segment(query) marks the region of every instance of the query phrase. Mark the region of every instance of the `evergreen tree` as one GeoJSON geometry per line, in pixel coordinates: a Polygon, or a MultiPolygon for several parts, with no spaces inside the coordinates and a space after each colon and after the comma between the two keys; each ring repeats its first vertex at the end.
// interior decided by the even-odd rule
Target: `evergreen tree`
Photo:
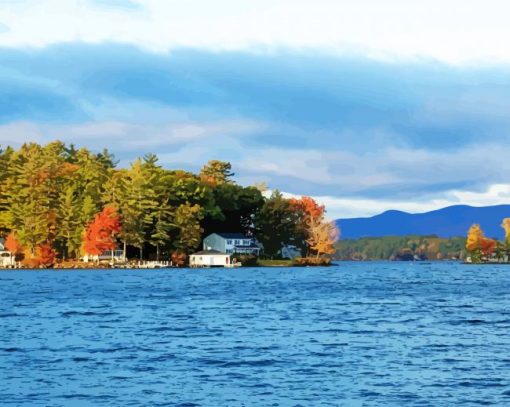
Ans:
{"type": "Polygon", "coordinates": [[[211,160],[202,168],[200,173],[200,177],[203,182],[214,186],[217,185],[227,183],[232,183],[231,179],[235,174],[231,172],[231,163],[217,160],[211,160]]]}
{"type": "Polygon", "coordinates": [[[188,204],[183,204],[178,207],[175,214],[175,224],[179,231],[178,237],[174,247],[180,252],[189,253],[197,248],[200,244],[203,230],[200,225],[200,223],[203,218],[203,209],[198,205],[192,205],[188,204]]]}

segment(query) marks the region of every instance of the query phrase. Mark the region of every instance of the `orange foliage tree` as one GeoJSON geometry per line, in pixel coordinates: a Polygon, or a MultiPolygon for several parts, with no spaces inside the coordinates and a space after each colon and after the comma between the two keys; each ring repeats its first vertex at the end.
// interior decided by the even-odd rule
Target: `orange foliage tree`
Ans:
{"type": "Polygon", "coordinates": [[[45,267],[51,267],[55,262],[57,254],[56,252],[49,243],[43,243],[37,247],[36,252],[36,256],[35,258],[39,265],[45,267]]]}
{"type": "Polygon", "coordinates": [[[114,207],[108,206],[103,209],[103,211],[97,214],[94,219],[87,227],[84,234],[83,245],[83,251],[90,255],[99,255],[107,250],[114,250],[116,246],[115,236],[121,232],[121,225],[120,218],[114,207]]]}
{"type": "Polygon", "coordinates": [[[13,231],[6,237],[5,244],[5,248],[14,255],[18,255],[22,253],[23,253],[23,248],[22,246],[17,239],[14,231],[13,231]]]}
{"type": "Polygon", "coordinates": [[[304,230],[306,238],[306,242],[310,250],[315,253],[317,257],[323,254],[334,254],[336,250],[334,246],[340,237],[340,232],[337,226],[332,222],[327,221],[325,217],[325,205],[319,205],[312,197],[303,196],[301,199],[291,199],[291,205],[300,213],[302,220],[302,227],[304,230]]]}
{"type": "Polygon", "coordinates": [[[497,247],[497,242],[492,239],[486,238],[482,229],[479,224],[474,224],[469,228],[466,244],[466,248],[471,254],[472,261],[477,262],[481,261],[483,257],[488,257],[492,255],[495,251],[497,247]]]}
{"type": "Polygon", "coordinates": [[[505,242],[508,244],[510,244],[510,218],[507,218],[503,219],[501,226],[505,231],[505,242]]]}

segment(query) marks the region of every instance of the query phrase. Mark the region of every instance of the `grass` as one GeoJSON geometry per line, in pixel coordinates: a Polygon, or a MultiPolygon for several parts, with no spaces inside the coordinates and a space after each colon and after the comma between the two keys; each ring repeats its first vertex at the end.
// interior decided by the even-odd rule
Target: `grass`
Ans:
{"type": "Polygon", "coordinates": [[[258,262],[259,266],[266,267],[290,267],[293,265],[293,261],[289,259],[272,260],[268,259],[259,259],[258,262]]]}

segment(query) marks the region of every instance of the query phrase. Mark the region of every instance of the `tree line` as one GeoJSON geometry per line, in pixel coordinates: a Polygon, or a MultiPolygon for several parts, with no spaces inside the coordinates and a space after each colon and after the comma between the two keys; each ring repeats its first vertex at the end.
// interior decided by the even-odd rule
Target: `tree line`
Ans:
{"type": "Polygon", "coordinates": [[[45,145],[27,143],[16,149],[10,147],[0,150],[0,236],[4,237],[9,250],[33,265],[50,265],[57,259],[78,259],[85,254],[96,254],[116,248],[120,243],[130,256],[142,259],[183,258],[198,248],[204,236],[214,232],[239,232],[256,238],[264,247],[265,256],[279,258],[283,245],[294,245],[305,256],[319,256],[333,253],[338,231],[334,225],[326,220],[325,208],[308,197],[287,199],[277,190],[267,197],[262,186],[242,186],[234,183],[231,163],[216,160],[210,161],[196,174],[184,170],[162,168],[155,154],[148,154],[133,161],[128,168],[119,168],[114,156],[106,149],[98,153],[56,141],[45,145]]]}
{"type": "Polygon", "coordinates": [[[367,237],[356,239],[345,239],[338,243],[336,252],[334,258],[340,260],[429,260],[456,259],[461,259],[465,258],[466,251],[465,246],[467,240],[463,237],[442,238],[435,235],[424,236],[414,235],[402,236],[367,237]]]}

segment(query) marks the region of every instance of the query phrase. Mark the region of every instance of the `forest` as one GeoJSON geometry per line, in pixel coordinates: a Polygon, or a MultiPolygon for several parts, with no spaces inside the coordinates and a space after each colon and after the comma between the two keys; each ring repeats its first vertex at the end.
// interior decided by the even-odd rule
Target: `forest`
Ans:
{"type": "Polygon", "coordinates": [[[466,239],[462,237],[446,238],[441,238],[435,235],[425,236],[409,235],[411,236],[404,236],[368,237],[357,239],[347,239],[337,243],[337,250],[334,258],[340,260],[423,260],[463,259],[466,254],[466,239]]]}
{"type": "Polygon", "coordinates": [[[264,185],[243,186],[236,184],[230,163],[216,160],[206,163],[198,174],[178,169],[163,168],[153,153],[134,160],[128,168],[120,168],[114,156],[106,149],[99,153],[56,141],[45,145],[27,143],[16,149],[10,147],[0,150],[0,237],[5,238],[5,246],[28,266],[49,266],[60,260],[78,260],[85,254],[97,254],[120,247],[126,248],[127,257],[143,259],[182,259],[200,247],[203,237],[213,232],[240,232],[256,238],[264,247],[264,257],[279,258],[283,246],[290,245],[297,247],[303,255],[316,257],[332,254],[339,233],[334,224],[327,221],[325,208],[309,197],[286,199],[278,190],[269,194],[264,185]]]}

